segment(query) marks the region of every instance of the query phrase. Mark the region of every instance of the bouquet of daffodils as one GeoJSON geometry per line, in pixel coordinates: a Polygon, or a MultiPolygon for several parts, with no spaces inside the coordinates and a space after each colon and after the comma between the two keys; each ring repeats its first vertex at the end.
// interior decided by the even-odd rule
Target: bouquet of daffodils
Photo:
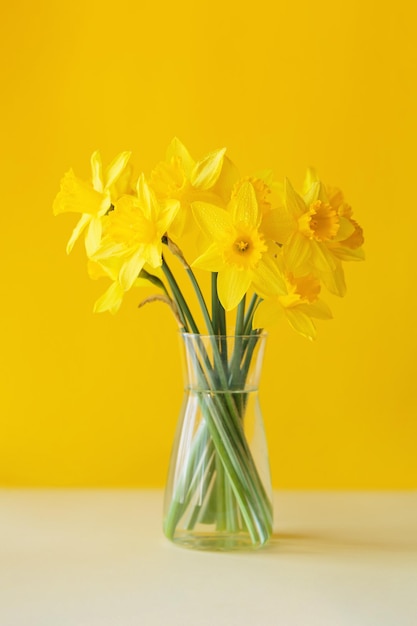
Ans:
{"type": "Polygon", "coordinates": [[[193,349],[197,365],[197,387],[202,392],[197,403],[204,419],[181,475],[181,493],[168,513],[167,534],[173,535],[180,520],[188,514],[188,529],[204,521],[213,502],[213,484],[221,482],[238,504],[239,515],[227,523],[249,530],[253,542],[264,542],[270,531],[270,507],[243,435],[243,427],[246,403],[244,395],[233,396],[230,381],[238,380],[243,393],[257,339],[263,329],[280,319],[286,319],[294,330],[310,339],[316,338],[315,319],[330,319],[330,308],[321,298],[322,287],[339,296],[346,294],[343,262],[363,260],[363,234],[340,190],[323,184],[313,169],[308,170],[301,190],[296,191],[288,180],[277,182],[270,170],[243,177],[221,148],[196,161],[176,137],[168,147],[165,158],[147,176],[134,174],[129,152],[120,153],[105,170],[98,151],[91,156],[92,180],[84,182],[71,170],[65,175],[54,203],[54,213],[75,212],[81,215],[66,247],[69,253],[78,238],[84,236],[89,273],[93,279],[104,276],[111,280],[108,288],[95,304],[95,312],[117,312],[127,291],[136,287],[153,285],[158,293],[141,302],[162,301],[169,304],[184,335],[206,335],[212,338],[209,350],[203,343],[193,349]],[[195,292],[204,323],[203,333],[171,267],[171,255],[180,260],[180,271],[187,275],[195,292]],[[201,500],[187,512],[193,499],[196,468],[203,455],[213,460],[212,470],[205,473],[204,499],[211,506],[201,507],[201,500]],[[221,338],[228,335],[242,338],[230,355],[221,338]],[[210,273],[209,294],[204,292],[196,270],[210,273]],[[210,403],[206,391],[212,396],[221,391],[221,399],[210,403]]]}
{"type": "Polygon", "coordinates": [[[329,319],[332,313],[320,296],[322,286],[340,297],[346,293],[343,262],[363,260],[363,234],[340,190],[323,185],[313,170],[309,168],[301,193],[296,192],[289,181],[277,182],[270,171],[242,177],[221,148],[196,162],[177,138],[168,147],[165,160],[156,165],[147,179],[144,174],[134,177],[129,152],[122,152],[104,171],[99,153],[95,152],[91,158],[92,177],[90,182],[81,181],[71,169],[64,177],[53,207],[55,214],[71,211],[81,215],[67,245],[69,253],[78,237],[84,235],[90,277],[107,276],[111,281],[109,288],[95,304],[95,312],[117,312],[126,292],[134,287],[152,283],[170,303],[185,331],[198,332],[194,317],[178,289],[177,283],[168,266],[164,247],[179,258],[200,296],[194,268],[208,271],[213,275],[212,290],[213,314],[210,320],[203,306],[208,334],[224,333],[222,312],[244,307],[247,294],[252,295],[245,314],[238,315],[236,333],[267,327],[283,314],[294,329],[308,338],[315,338],[316,332],[313,319],[329,319]],[[191,237],[196,243],[196,258],[186,258],[182,250],[182,240],[189,242],[191,237]]]}

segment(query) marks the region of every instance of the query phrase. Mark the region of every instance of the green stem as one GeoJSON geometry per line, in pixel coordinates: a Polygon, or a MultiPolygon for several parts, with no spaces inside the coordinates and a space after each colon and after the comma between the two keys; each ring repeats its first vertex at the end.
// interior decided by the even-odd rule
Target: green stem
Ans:
{"type": "Polygon", "coordinates": [[[239,502],[241,512],[253,542],[259,541],[263,543],[267,540],[271,531],[272,519],[272,512],[271,505],[260,480],[250,452],[236,437],[235,428],[231,429],[231,425],[222,415],[221,401],[213,402],[214,398],[210,398],[210,404],[203,406],[208,427],[215,446],[231,482],[235,496],[239,502]]]}
{"type": "Polygon", "coordinates": [[[179,287],[177,282],[168,265],[164,257],[163,258],[162,269],[167,279],[172,291],[173,296],[177,305],[185,331],[188,332],[190,331],[196,334],[200,334],[191,312],[179,287]]]}
{"type": "Polygon", "coordinates": [[[212,309],[213,329],[219,337],[219,347],[224,366],[227,366],[228,356],[228,350],[226,336],[227,336],[226,321],[226,312],[219,299],[217,287],[217,280],[218,276],[217,273],[212,273],[212,309]]]}
{"type": "Polygon", "coordinates": [[[188,265],[185,269],[190,279],[197,297],[204,319],[207,328],[208,334],[214,336],[215,334],[209,312],[203,295],[200,287],[191,268],[188,265]]]}
{"type": "MultiPolygon", "coordinates": [[[[245,340],[242,336],[244,332],[246,296],[244,296],[238,305],[236,318],[235,329],[236,336],[235,337],[234,350],[231,358],[229,372],[229,382],[230,388],[235,389],[243,390],[245,386],[244,382],[247,372],[242,372],[241,367],[245,345],[245,340]],[[242,373],[244,375],[242,381],[242,373]]],[[[241,395],[235,397],[238,407],[239,412],[242,416],[242,412],[241,395]]]]}
{"type": "Polygon", "coordinates": [[[244,324],[244,334],[249,335],[252,329],[252,325],[253,317],[255,311],[261,300],[257,294],[254,294],[252,297],[246,313],[244,324]]]}
{"type": "Polygon", "coordinates": [[[218,305],[217,284],[217,273],[212,272],[211,277],[211,285],[212,307],[212,324],[215,334],[221,335],[220,328],[219,309],[218,305]]]}
{"type": "Polygon", "coordinates": [[[235,329],[235,334],[238,336],[244,334],[244,324],[245,314],[246,296],[244,295],[238,305],[237,310],[235,329]]]}
{"type": "MultiPolygon", "coordinates": [[[[205,350],[201,357],[202,361],[197,357],[197,373],[201,379],[198,387],[201,391],[197,393],[198,401],[204,417],[203,425],[207,427],[222,464],[240,508],[243,519],[253,542],[265,543],[271,531],[272,519],[271,504],[259,476],[243,430],[243,415],[239,414],[234,400],[223,383],[216,380],[214,369],[207,367],[208,356],[205,350]]],[[[195,492],[195,473],[193,469],[195,461],[190,462],[203,452],[197,438],[192,445],[192,451],[183,470],[182,476],[175,490],[174,499],[167,516],[165,531],[168,536],[173,537],[178,522],[183,515],[195,492]]],[[[208,508],[199,505],[191,518],[194,524],[208,508]]],[[[229,518],[229,524],[235,526],[237,522],[229,518]]],[[[214,341],[212,346],[215,355],[217,345],[214,341]]],[[[205,498],[211,498],[208,490],[205,498]]],[[[197,343],[200,353],[202,346],[197,343]]]]}

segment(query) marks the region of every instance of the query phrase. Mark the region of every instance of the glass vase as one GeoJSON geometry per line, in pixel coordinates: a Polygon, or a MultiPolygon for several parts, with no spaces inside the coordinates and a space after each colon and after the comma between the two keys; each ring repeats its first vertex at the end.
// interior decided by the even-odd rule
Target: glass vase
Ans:
{"type": "Polygon", "coordinates": [[[266,340],[266,333],[255,332],[244,336],[207,336],[185,333],[181,334],[184,378],[184,396],[171,455],[164,505],[164,533],[172,542],[186,547],[204,550],[233,550],[258,548],[267,543],[272,531],[272,494],[268,452],[258,391],[266,340]]]}

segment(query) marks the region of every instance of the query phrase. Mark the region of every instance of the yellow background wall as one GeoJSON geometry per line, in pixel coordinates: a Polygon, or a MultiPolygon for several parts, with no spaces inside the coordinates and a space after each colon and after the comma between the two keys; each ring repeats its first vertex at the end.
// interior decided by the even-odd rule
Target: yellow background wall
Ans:
{"type": "Polygon", "coordinates": [[[244,174],[271,167],[279,179],[287,175],[299,185],[307,165],[315,165],[324,180],[342,187],[365,231],[367,262],[347,266],[348,295],[342,300],[327,298],[336,319],[320,324],[318,340],[312,345],[283,324],[271,332],[261,392],[270,448],[274,486],[292,488],[417,488],[417,409],[415,386],[416,324],[416,72],[415,20],[407,0],[399,0],[386,11],[380,1],[260,1],[243,6],[241,2],[184,0],[178,2],[77,0],[68,3],[16,1],[2,11],[0,40],[2,77],[0,174],[2,183],[0,346],[0,483],[4,485],[163,485],[182,391],[175,323],[162,305],[136,309],[142,294],[130,293],[117,317],[92,314],[93,303],[107,285],[88,279],[82,244],[67,258],[64,248],[77,216],[52,217],[51,206],[63,173],[71,167],[82,177],[89,177],[89,155],[99,147],[106,162],[121,150],[132,149],[135,162],[147,172],[162,157],[171,137],[178,135],[196,158],[223,145],[244,174]]]}

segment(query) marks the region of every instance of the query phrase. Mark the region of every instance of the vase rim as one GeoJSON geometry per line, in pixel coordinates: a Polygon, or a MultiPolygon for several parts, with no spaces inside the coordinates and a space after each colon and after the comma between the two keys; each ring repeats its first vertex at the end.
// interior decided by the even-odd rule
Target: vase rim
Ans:
{"type": "Polygon", "coordinates": [[[267,331],[261,329],[259,332],[251,334],[245,333],[240,334],[238,333],[215,334],[203,333],[199,333],[185,332],[179,329],[179,334],[183,337],[190,338],[194,338],[192,337],[203,339],[208,338],[206,339],[221,338],[225,339],[244,338],[251,338],[255,337],[260,338],[266,338],[268,335],[267,331]]]}

